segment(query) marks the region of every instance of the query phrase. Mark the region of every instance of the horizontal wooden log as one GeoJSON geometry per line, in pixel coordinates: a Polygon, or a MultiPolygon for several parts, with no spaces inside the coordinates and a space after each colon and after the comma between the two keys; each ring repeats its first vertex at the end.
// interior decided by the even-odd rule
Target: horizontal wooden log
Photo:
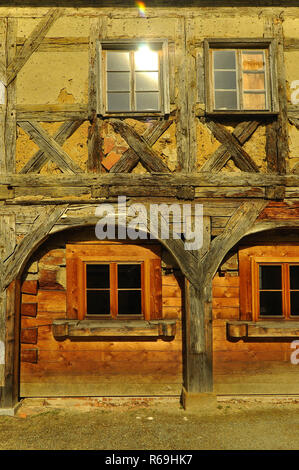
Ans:
{"type": "Polygon", "coordinates": [[[59,283],[57,277],[58,279],[58,269],[40,269],[39,272],[39,289],[43,290],[64,290],[64,286],[59,283]]]}
{"type": "Polygon", "coordinates": [[[21,288],[21,292],[27,294],[37,294],[38,287],[36,279],[31,281],[24,281],[22,284],[21,288]]]}
{"type": "Polygon", "coordinates": [[[38,349],[27,349],[21,348],[21,362],[35,363],[35,365],[38,361],[38,349]]]}
{"type": "Polygon", "coordinates": [[[66,294],[64,291],[56,290],[57,291],[51,290],[39,290],[38,295],[38,312],[42,311],[43,312],[50,312],[48,313],[57,312],[66,312],[66,294]]]}
{"type": "Polygon", "coordinates": [[[180,396],[182,385],[182,379],[177,378],[175,383],[168,382],[166,376],[163,383],[153,383],[147,380],[145,384],[140,382],[141,377],[135,376],[133,380],[131,378],[129,383],[125,382],[111,383],[111,378],[107,377],[104,381],[102,377],[95,383],[87,383],[84,377],[79,380],[79,382],[74,383],[74,377],[70,383],[66,383],[61,380],[55,383],[41,383],[37,378],[28,382],[24,379],[20,386],[20,392],[21,396],[32,397],[64,397],[77,396],[90,397],[107,396],[107,392],[109,396],[143,396],[147,397],[151,395],[154,396],[180,396]]]}
{"type": "Polygon", "coordinates": [[[37,303],[22,303],[21,306],[21,315],[26,316],[32,317],[36,317],[37,313],[37,303]]]}
{"type": "Polygon", "coordinates": [[[153,173],[140,175],[134,174],[110,174],[96,175],[92,174],[64,175],[47,176],[43,175],[6,175],[0,174],[0,184],[9,185],[13,187],[34,185],[51,187],[52,186],[62,186],[66,187],[87,186],[100,187],[103,185],[128,185],[128,181],[136,186],[143,186],[152,187],[159,183],[162,186],[179,186],[210,187],[222,186],[227,187],[236,187],[253,186],[257,187],[278,186],[299,186],[299,176],[292,174],[285,175],[265,174],[256,174],[245,172],[233,174],[205,172],[200,174],[188,174],[184,173],[170,174],[153,173]]]}
{"type": "Polygon", "coordinates": [[[25,329],[21,329],[21,333],[20,338],[21,343],[28,344],[37,344],[38,336],[38,328],[27,328],[25,329]]]}
{"type": "Polygon", "coordinates": [[[273,219],[279,220],[282,219],[298,219],[299,215],[299,202],[270,202],[266,208],[262,211],[257,220],[269,220],[273,221],[273,219]]]}
{"type": "MultiPolygon", "coordinates": [[[[88,51],[89,39],[88,37],[45,37],[40,43],[35,52],[81,52],[88,51]]],[[[17,47],[23,46],[27,38],[19,37],[17,39],[17,47]]]]}
{"type": "Polygon", "coordinates": [[[299,336],[299,322],[291,321],[293,322],[277,321],[261,321],[259,322],[237,322],[227,323],[227,329],[229,337],[240,338],[269,338],[273,337],[290,338],[295,338],[299,336]]]}
{"type": "Polygon", "coordinates": [[[120,336],[132,336],[137,337],[142,336],[174,336],[176,331],[176,320],[138,321],[101,321],[93,320],[89,321],[65,320],[55,320],[53,323],[53,335],[56,337],[79,337],[102,337],[107,336],[111,337],[120,336]]]}

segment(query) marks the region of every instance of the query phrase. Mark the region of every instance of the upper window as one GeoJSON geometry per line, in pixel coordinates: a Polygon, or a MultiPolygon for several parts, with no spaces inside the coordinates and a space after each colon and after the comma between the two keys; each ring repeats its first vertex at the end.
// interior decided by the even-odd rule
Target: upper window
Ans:
{"type": "Polygon", "coordinates": [[[276,106],[274,76],[272,60],[272,55],[270,51],[271,44],[265,45],[264,43],[250,42],[236,44],[232,43],[225,44],[216,42],[206,41],[207,107],[207,112],[218,112],[222,113],[233,112],[241,112],[245,113],[252,112],[262,113],[276,112],[276,106]]]}
{"type": "Polygon", "coordinates": [[[148,247],[137,245],[114,243],[103,243],[97,244],[91,243],[67,245],[66,257],[67,273],[67,312],[69,318],[88,319],[143,319],[148,320],[161,318],[161,265],[160,250],[158,246],[150,245],[148,247]]]}
{"type": "Polygon", "coordinates": [[[100,81],[101,85],[101,90],[99,94],[99,114],[165,114],[169,112],[167,84],[168,80],[167,67],[167,43],[161,42],[150,42],[101,43],[100,47],[101,55],[101,61],[100,65],[101,71],[100,81]]]}
{"type": "Polygon", "coordinates": [[[241,314],[251,313],[253,321],[267,319],[299,319],[299,247],[288,247],[284,245],[276,246],[260,246],[243,249],[239,252],[240,272],[240,300],[241,314]],[[296,249],[298,253],[296,257],[296,249]],[[284,256],[280,255],[284,252],[284,256]]]}

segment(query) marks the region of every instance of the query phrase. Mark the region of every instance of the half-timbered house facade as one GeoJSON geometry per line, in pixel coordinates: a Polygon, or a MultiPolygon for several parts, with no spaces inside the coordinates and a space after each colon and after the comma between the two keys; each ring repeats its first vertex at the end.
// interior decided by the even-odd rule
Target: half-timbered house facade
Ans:
{"type": "MultiPolygon", "coordinates": [[[[299,323],[299,9],[296,1],[219,1],[104,1],[40,2],[31,1],[0,3],[0,240],[1,262],[0,321],[0,402],[3,409],[12,409],[22,397],[183,396],[184,407],[221,396],[274,395],[299,395],[299,377],[296,354],[299,323]],[[187,249],[182,229],[165,238],[148,219],[152,205],[179,210],[189,206],[190,220],[202,238],[200,245],[187,249]],[[126,231],[138,207],[147,213],[142,230],[126,231]],[[116,216],[99,229],[111,235],[100,237],[96,229],[102,207],[116,216]],[[204,210],[198,226],[194,215],[196,206],[204,210]]],[[[169,209],[169,227],[179,227],[173,211],[169,209]]]]}

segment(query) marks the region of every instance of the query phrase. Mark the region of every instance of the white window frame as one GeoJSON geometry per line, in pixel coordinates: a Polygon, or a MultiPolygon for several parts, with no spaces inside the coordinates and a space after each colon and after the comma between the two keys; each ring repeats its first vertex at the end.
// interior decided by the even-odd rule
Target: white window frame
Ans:
{"type": "Polygon", "coordinates": [[[97,44],[98,79],[97,96],[97,111],[98,115],[109,117],[110,116],[162,116],[170,114],[169,85],[169,71],[168,48],[168,39],[135,39],[133,40],[99,40],[97,44]],[[106,72],[103,61],[103,51],[108,50],[126,50],[130,51],[138,48],[139,43],[141,45],[147,45],[161,51],[161,60],[159,65],[160,71],[159,69],[160,74],[159,78],[160,82],[160,97],[161,109],[157,111],[120,111],[122,112],[108,111],[106,103],[105,76],[106,72]]]}
{"type": "MultiPolygon", "coordinates": [[[[262,38],[238,39],[225,38],[225,39],[218,38],[204,39],[205,69],[205,96],[206,110],[207,114],[218,115],[233,115],[237,114],[250,115],[275,115],[279,112],[278,97],[277,76],[275,60],[276,54],[276,47],[275,40],[262,38]],[[267,109],[262,110],[230,109],[225,110],[215,109],[213,96],[214,90],[213,67],[211,56],[211,50],[228,50],[226,49],[237,50],[266,50],[268,56],[265,70],[266,84],[266,93],[267,109]]],[[[237,63],[237,76],[239,71],[239,66],[237,63]]]]}

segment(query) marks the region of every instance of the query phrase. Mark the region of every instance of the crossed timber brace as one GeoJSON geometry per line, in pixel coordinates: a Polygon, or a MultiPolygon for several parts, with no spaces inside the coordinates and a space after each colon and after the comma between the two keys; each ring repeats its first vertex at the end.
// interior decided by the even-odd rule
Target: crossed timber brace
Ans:
{"type": "Polygon", "coordinates": [[[162,160],[154,151],[151,147],[165,131],[173,121],[162,121],[162,123],[157,123],[153,130],[151,129],[142,136],[140,136],[131,126],[120,120],[116,119],[112,119],[108,122],[113,126],[114,130],[120,134],[126,141],[131,148],[123,155],[122,160],[116,168],[112,167],[112,172],[118,172],[117,170],[121,168],[129,169],[133,169],[140,160],[144,167],[150,172],[165,173],[169,173],[170,171],[166,164],[162,160]]]}
{"type": "Polygon", "coordinates": [[[208,118],[201,118],[200,120],[203,124],[207,125],[217,140],[221,142],[222,144],[212,155],[200,170],[201,172],[208,171],[212,171],[219,172],[231,157],[235,164],[241,171],[252,172],[260,172],[254,161],[242,147],[244,143],[248,140],[255,131],[259,125],[259,121],[246,121],[238,124],[232,133],[226,130],[224,126],[215,122],[208,118]]]}

